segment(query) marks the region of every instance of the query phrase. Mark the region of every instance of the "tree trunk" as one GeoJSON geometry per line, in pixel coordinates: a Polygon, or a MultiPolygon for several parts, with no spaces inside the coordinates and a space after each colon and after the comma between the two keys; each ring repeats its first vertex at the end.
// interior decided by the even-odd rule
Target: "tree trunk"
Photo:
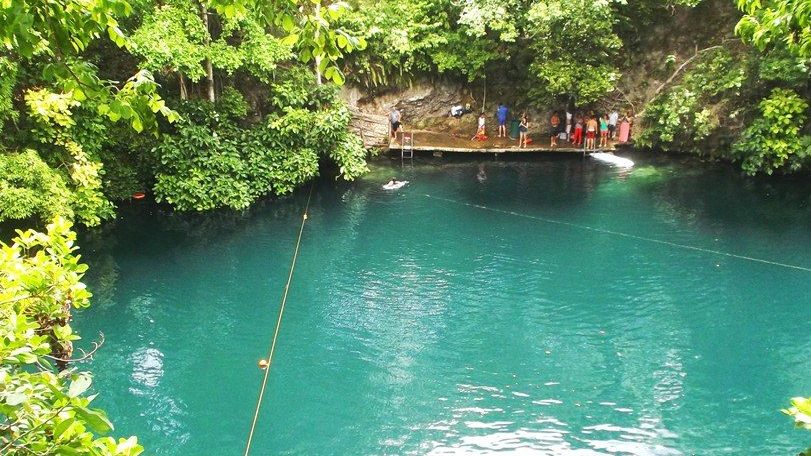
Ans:
{"type": "Polygon", "coordinates": [[[187,89],[183,75],[181,72],[178,72],[179,85],[179,89],[180,95],[181,100],[187,100],[188,98],[188,94],[187,89]]]}
{"type": "Polygon", "coordinates": [[[322,75],[320,70],[320,66],[322,59],[320,56],[319,57],[315,57],[315,61],[314,61],[317,85],[322,85],[322,75]]]}
{"type": "MultiPolygon", "coordinates": [[[[205,61],[207,85],[207,94],[209,102],[215,102],[215,88],[214,81],[213,66],[210,58],[206,58],[205,61]]],[[[202,3],[200,3],[200,16],[203,22],[206,31],[205,42],[207,47],[210,43],[210,33],[208,13],[206,6],[202,3]]]]}
{"type": "Polygon", "coordinates": [[[214,78],[213,71],[213,67],[210,59],[206,59],[207,83],[207,87],[208,91],[207,92],[209,102],[215,102],[216,99],[215,94],[214,78]]]}
{"type": "MultiPolygon", "coordinates": [[[[322,85],[322,76],[320,68],[322,60],[322,56],[316,56],[314,60],[316,77],[316,81],[318,85],[322,85]]],[[[315,6],[315,17],[319,22],[321,17],[320,15],[321,11],[321,7],[320,0],[318,2],[315,6]]],[[[316,39],[318,33],[316,31],[316,39]]]]}
{"type": "Polygon", "coordinates": [[[484,76],[483,81],[483,98],[481,111],[482,115],[485,111],[486,104],[487,88],[486,76],[484,76]]]}

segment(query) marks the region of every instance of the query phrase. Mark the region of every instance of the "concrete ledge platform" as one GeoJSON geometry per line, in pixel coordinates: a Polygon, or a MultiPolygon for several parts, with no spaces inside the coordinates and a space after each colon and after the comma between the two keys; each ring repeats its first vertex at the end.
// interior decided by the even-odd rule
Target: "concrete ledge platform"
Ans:
{"type": "MultiPolygon", "coordinates": [[[[420,146],[413,146],[413,152],[432,152],[455,153],[474,153],[476,154],[489,153],[499,154],[504,153],[557,153],[580,154],[595,152],[613,152],[615,149],[611,147],[603,149],[599,148],[586,150],[581,148],[563,147],[547,147],[529,146],[525,148],[511,147],[497,147],[471,148],[451,147],[439,145],[422,145],[420,146]]],[[[399,153],[402,147],[398,144],[391,144],[384,149],[390,152],[399,153]]]]}

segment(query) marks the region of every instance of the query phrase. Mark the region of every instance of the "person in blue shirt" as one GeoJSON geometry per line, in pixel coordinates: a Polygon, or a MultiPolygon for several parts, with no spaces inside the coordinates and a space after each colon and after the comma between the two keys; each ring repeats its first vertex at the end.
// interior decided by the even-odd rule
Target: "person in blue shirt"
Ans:
{"type": "Polygon", "coordinates": [[[499,103],[496,115],[498,122],[498,138],[507,137],[506,125],[508,117],[508,108],[501,103],[499,103]]]}

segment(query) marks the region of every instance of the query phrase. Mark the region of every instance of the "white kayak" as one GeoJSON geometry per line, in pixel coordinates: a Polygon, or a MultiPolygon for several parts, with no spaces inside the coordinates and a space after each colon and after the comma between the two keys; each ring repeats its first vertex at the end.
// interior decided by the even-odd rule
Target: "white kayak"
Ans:
{"type": "Polygon", "coordinates": [[[634,167],[634,163],[631,159],[616,156],[611,153],[600,152],[590,153],[590,157],[602,162],[607,163],[619,167],[626,168],[634,167]]]}
{"type": "Polygon", "coordinates": [[[382,188],[385,190],[396,190],[401,188],[410,182],[408,181],[396,181],[393,183],[388,183],[383,185],[382,188]]]}

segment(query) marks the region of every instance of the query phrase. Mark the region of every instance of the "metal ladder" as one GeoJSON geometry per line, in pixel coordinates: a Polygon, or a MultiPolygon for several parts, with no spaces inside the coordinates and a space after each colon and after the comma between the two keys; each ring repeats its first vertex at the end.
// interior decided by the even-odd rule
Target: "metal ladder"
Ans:
{"type": "Polygon", "coordinates": [[[413,133],[408,133],[402,132],[401,151],[401,159],[407,158],[412,159],[414,151],[413,146],[414,148],[413,139],[413,133]]]}

